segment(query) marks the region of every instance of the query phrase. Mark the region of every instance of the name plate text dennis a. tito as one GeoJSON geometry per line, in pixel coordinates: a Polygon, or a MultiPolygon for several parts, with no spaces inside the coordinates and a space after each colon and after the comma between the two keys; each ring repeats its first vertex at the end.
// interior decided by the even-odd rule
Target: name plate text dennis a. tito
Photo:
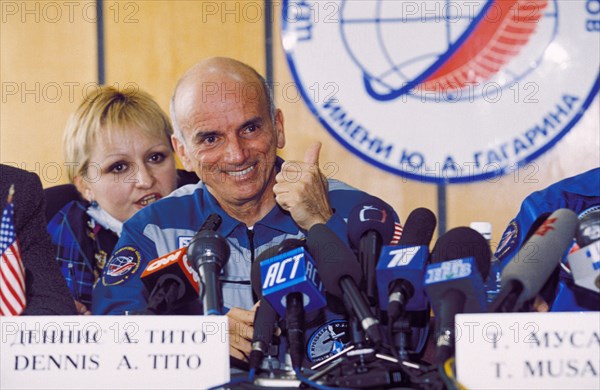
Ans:
{"type": "Polygon", "coordinates": [[[30,317],[0,317],[1,337],[0,378],[0,389],[110,389],[119,388],[136,389],[159,388],[163,389],[206,388],[228,382],[230,377],[229,364],[228,322],[225,316],[34,316],[30,317]]]}

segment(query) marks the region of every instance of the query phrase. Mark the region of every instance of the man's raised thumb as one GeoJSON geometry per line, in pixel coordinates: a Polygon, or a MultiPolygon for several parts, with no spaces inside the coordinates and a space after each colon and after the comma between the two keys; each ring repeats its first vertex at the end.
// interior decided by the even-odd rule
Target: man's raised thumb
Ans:
{"type": "Polygon", "coordinates": [[[313,164],[318,165],[321,146],[321,142],[317,141],[310,145],[308,149],[305,151],[304,160],[305,163],[313,164]]]}

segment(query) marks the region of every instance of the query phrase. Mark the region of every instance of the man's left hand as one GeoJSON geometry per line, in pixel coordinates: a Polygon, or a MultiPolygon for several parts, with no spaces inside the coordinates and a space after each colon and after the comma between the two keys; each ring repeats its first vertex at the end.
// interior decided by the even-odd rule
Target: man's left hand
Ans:
{"type": "Polygon", "coordinates": [[[240,308],[234,307],[227,312],[229,330],[230,352],[231,356],[240,360],[247,361],[251,350],[251,342],[254,330],[253,325],[255,313],[258,306],[258,302],[251,310],[245,310],[240,308]]]}
{"type": "Polygon", "coordinates": [[[304,161],[286,161],[277,175],[274,190],[276,202],[285,210],[289,212],[296,223],[304,230],[308,230],[316,223],[326,223],[333,214],[328,200],[328,186],[326,178],[319,169],[319,155],[321,146],[321,142],[315,142],[305,152],[304,161]]]}

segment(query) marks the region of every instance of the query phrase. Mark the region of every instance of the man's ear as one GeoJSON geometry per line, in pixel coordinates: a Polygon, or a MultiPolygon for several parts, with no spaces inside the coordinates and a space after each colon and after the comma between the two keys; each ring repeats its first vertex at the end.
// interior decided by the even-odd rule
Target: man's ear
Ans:
{"type": "Polygon", "coordinates": [[[285,142],[284,121],[284,117],[282,111],[278,108],[275,113],[275,121],[274,126],[276,133],[277,144],[277,148],[281,149],[285,146],[285,142]]]}
{"type": "Polygon", "coordinates": [[[171,140],[173,147],[186,171],[192,172],[194,171],[193,166],[190,159],[187,154],[185,143],[179,139],[176,135],[172,135],[171,140]]]}

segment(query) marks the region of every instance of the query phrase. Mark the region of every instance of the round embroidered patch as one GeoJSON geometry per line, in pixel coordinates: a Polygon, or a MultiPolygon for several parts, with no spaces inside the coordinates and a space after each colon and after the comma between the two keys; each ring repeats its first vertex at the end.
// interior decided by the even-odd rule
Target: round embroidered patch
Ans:
{"type": "Polygon", "coordinates": [[[307,349],[307,356],[311,362],[316,363],[324,360],[342,351],[350,341],[349,327],[347,320],[333,320],[319,327],[311,336],[308,342],[307,349]]]}
{"type": "Polygon", "coordinates": [[[105,266],[102,278],[103,285],[108,286],[116,285],[122,283],[135,273],[139,267],[141,259],[141,254],[136,248],[127,246],[128,247],[123,247],[116,251],[105,266]]]}
{"type": "Polygon", "coordinates": [[[514,218],[509,224],[502,236],[495,253],[495,255],[500,261],[504,260],[507,256],[515,251],[518,247],[519,226],[517,221],[514,218]]]}

